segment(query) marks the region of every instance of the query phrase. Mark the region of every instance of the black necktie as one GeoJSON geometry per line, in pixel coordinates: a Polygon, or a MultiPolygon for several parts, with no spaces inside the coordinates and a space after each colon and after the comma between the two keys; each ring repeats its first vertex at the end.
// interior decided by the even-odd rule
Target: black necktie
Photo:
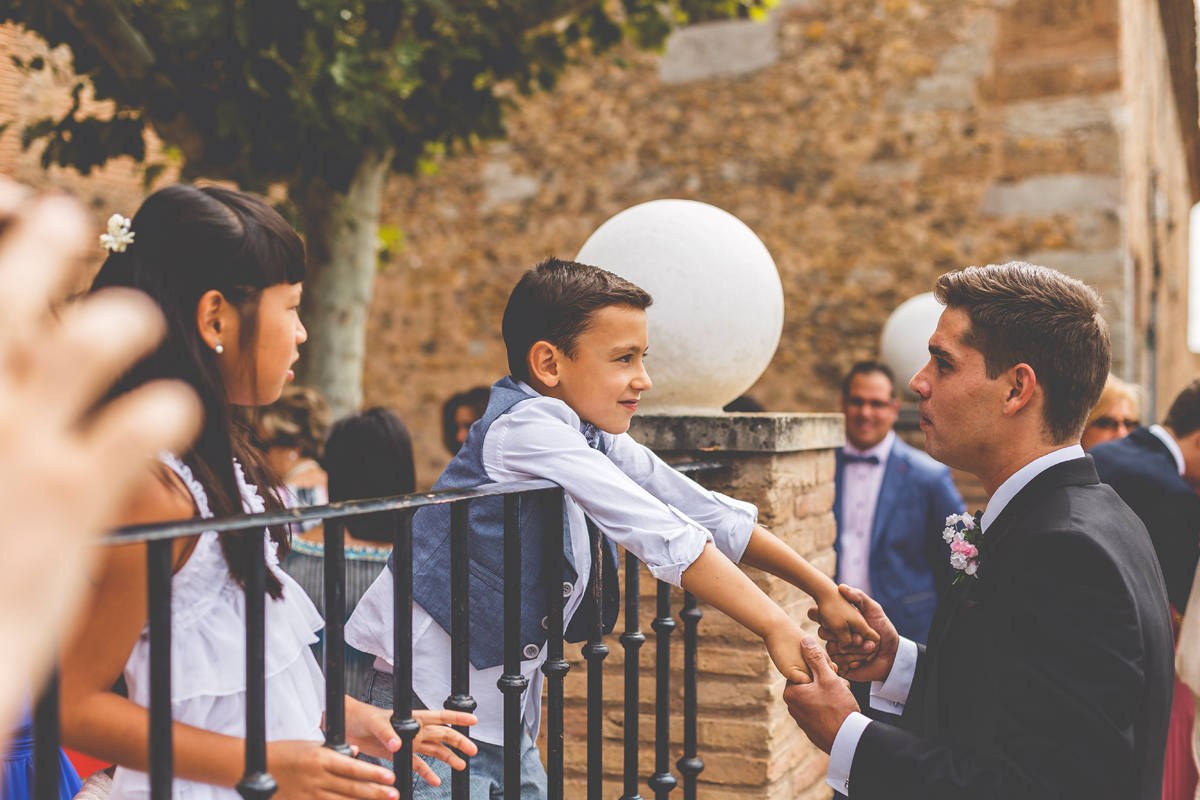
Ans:
{"type": "Polygon", "coordinates": [[[853,464],[860,463],[874,465],[879,465],[880,461],[879,457],[875,455],[860,455],[843,452],[843,459],[845,464],[853,464]]]}

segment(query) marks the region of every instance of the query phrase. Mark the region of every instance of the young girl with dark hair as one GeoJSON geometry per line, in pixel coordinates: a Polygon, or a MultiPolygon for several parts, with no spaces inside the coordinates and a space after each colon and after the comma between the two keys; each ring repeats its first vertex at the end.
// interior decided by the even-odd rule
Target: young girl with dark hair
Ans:
{"type": "MultiPolygon", "coordinates": [[[[92,287],[125,286],[142,290],[159,304],[169,329],[163,346],[133,369],[117,390],[126,391],[155,378],[183,379],[198,391],[207,418],[202,433],[189,452],[163,453],[118,523],[122,525],[257,512],[280,506],[272,491],[257,491],[267,477],[232,406],[260,406],[278,399],[307,334],[298,317],[304,267],[304,247],[295,232],[263,201],[228,189],[174,185],[149,196],[133,219],[106,238],[110,253],[92,287]]],[[[191,800],[238,800],[233,788],[243,773],[245,721],[245,567],[239,535],[210,532],[174,542],[172,590],[172,703],[175,773],[173,797],[191,800]]],[[[92,599],[62,657],[62,732],[66,746],[118,763],[111,798],[147,797],[149,677],[145,546],[128,545],[105,550],[92,599]],[[129,691],[129,700],[108,691],[123,672],[129,691]]],[[[268,562],[266,616],[267,766],[278,782],[277,799],[306,797],[396,800],[391,771],[322,748],[324,681],[309,648],[324,622],[299,586],[278,567],[278,557],[288,549],[285,530],[261,533],[268,562]]],[[[400,747],[388,716],[347,697],[346,727],[349,743],[374,756],[388,757],[400,747]]],[[[474,745],[448,728],[431,724],[418,734],[417,750],[461,768],[462,762],[446,745],[474,754],[474,745]]],[[[422,718],[425,723],[473,724],[472,716],[437,711],[422,718]]]]}

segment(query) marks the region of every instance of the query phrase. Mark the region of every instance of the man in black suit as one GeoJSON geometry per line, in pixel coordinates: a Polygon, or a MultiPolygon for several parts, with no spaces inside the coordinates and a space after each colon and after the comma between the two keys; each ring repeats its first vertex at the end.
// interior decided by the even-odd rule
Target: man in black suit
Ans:
{"type": "Polygon", "coordinates": [[[1200,498],[1191,486],[1200,480],[1200,381],[1195,381],[1180,393],[1173,403],[1162,425],[1139,428],[1126,437],[1098,445],[1090,451],[1100,480],[1113,488],[1145,524],[1157,553],[1170,601],[1181,614],[1186,607],[1200,554],[1200,498]]]}
{"type": "MultiPolygon", "coordinates": [[[[848,685],[827,666],[816,642],[807,635],[802,643],[815,677],[811,684],[788,686],[783,695],[793,716],[815,744],[830,754],[829,783],[853,800],[880,798],[1123,798],[1159,800],[1173,681],[1172,637],[1162,576],[1146,529],[1110,487],[1103,485],[1078,443],[1089,411],[1099,397],[1110,363],[1109,339],[1096,292],[1079,282],[1043,267],[1014,263],[942,275],[935,294],[947,307],[929,344],[931,362],[912,379],[930,456],[976,475],[991,495],[986,515],[957,547],[959,578],[943,597],[932,621],[927,651],[898,635],[878,604],[856,589],[841,587],[881,636],[876,659],[845,652],[822,630],[831,657],[850,680],[873,681],[871,704],[900,713],[899,727],[869,720],[859,712],[848,685]]],[[[973,524],[959,521],[947,535],[973,524]]]]}

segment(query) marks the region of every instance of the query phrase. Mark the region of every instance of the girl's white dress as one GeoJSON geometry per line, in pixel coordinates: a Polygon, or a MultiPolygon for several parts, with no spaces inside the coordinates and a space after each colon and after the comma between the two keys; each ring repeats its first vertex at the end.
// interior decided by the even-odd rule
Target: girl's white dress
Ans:
{"type": "MultiPolygon", "coordinates": [[[[217,532],[204,532],[186,563],[172,579],[172,717],[178,722],[239,738],[245,738],[245,594],[228,569],[217,532]]],[[[277,600],[266,597],[266,741],[289,740],[324,741],[321,723],[325,697],[324,678],[310,648],[325,622],[302,588],[279,568],[276,545],[263,531],[268,566],[283,584],[283,596],[277,600]]],[[[123,669],[131,701],[148,708],[150,687],[148,628],[144,629],[123,669]]],[[[150,792],[148,774],[119,766],[115,775],[110,800],[125,798],[148,800],[150,792]]],[[[241,800],[236,790],[175,778],[173,792],[174,800],[241,800]]],[[[180,477],[189,489],[202,518],[212,517],[205,491],[186,464],[172,454],[163,454],[160,459],[180,477]]],[[[234,466],[245,512],[262,513],[265,505],[255,486],[247,484],[241,466],[235,461],[234,466]]]]}

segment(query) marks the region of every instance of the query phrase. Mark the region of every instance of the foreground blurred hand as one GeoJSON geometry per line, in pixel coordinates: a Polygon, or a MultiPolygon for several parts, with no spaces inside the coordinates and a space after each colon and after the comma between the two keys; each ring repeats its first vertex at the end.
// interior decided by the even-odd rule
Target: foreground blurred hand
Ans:
{"type": "Polygon", "coordinates": [[[63,196],[41,197],[0,177],[0,609],[0,637],[6,656],[0,660],[0,740],[11,726],[25,691],[39,686],[51,657],[52,643],[71,620],[86,583],[86,571],[96,551],[93,543],[127,501],[126,494],[151,457],[164,448],[183,449],[199,431],[200,404],[190,388],[175,382],[153,382],[94,411],[94,407],[115,381],[160,342],[166,327],[154,303],[139,293],[109,290],[70,307],[56,319],[50,315],[50,303],[58,297],[83,251],[94,239],[79,204],[63,196]]]}

